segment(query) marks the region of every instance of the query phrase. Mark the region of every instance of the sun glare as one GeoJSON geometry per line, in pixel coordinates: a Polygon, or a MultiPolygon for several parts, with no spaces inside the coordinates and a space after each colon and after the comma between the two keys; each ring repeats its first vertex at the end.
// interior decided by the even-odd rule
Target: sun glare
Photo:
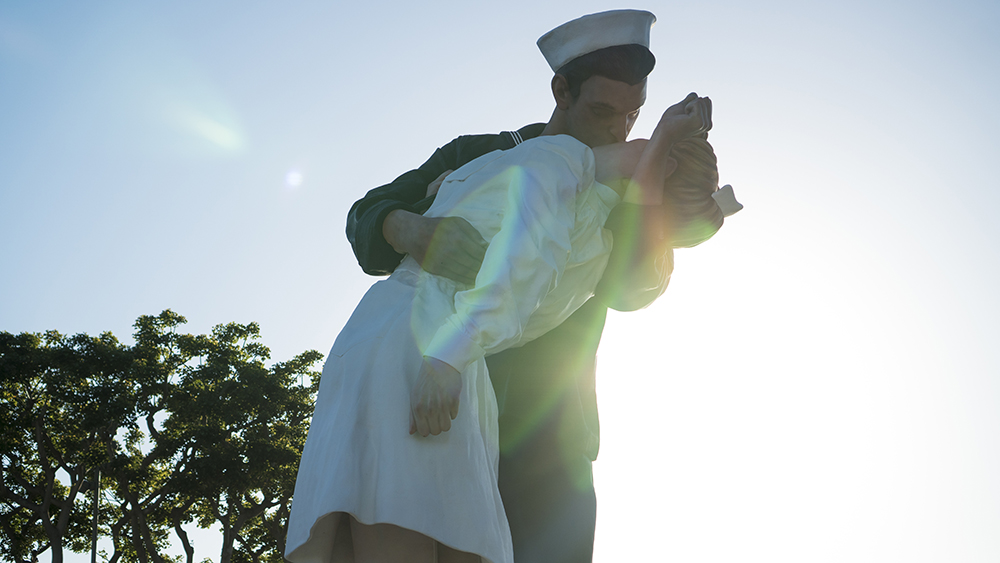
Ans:
{"type": "Polygon", "coordinates": [[[225,124],[205,114],[190,108],[179,107],[174,109],[173,113],[176,124],[184,130],[189,132],[219,148],[232,153],[241,151],[245,144],[243,137],[233,126],[225,124]]]}
{"type": "Polygon", "coordinates": [[[285,176],[285,184],[286,188],[290,189],[294,189],[299,187],[302,183],[304,179],[303,173],[299,170],[295,168],[288,170],[285,176]]]}

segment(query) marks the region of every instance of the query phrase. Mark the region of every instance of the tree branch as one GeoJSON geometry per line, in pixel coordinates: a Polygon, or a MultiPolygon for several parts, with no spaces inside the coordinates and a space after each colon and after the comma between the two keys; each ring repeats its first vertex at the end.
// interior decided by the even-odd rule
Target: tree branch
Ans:
{"type": "MultiPolygon", "coordinates": [[[[37,513],[41,511],[41,505],[31,503],[27,498],[22,497],[9,488],[6,483],[0,481],[0,493],[2,493],[3,497],[11,500],[23,507],[37,513]]],[[[21,477],[8,472],[20,486],[27,491],[25,492],[37,494],[41,497],[42,492],[28,483],[21,477]]]]}

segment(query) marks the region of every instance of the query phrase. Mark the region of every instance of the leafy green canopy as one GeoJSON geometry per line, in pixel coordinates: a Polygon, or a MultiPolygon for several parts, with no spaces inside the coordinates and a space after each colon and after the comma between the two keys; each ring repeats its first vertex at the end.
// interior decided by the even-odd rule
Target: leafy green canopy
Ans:
{"type": "Polygon", "coordinates": [[[101,555],[108,563],[194,563],[194,550],[187,533],[192,527],[220,526],[224,537],[220,563],[280,562],[297,468],[319,382],[319,373],[313,369],[323,356],[314,350],[268,367],[269,349],[260,343],[257,323],[219,325],[206,335],[179,334],[176,329],[186,320],[168,309],[157,316],[142,316],[135,322],[134,346],[123,345],[111,334],[65,336],[51,330],[44,334],[0,332],[0,448],[3,469],[0,485],[0,559],[14,563],[33,563],[48,550],[54,563],[62,563],[64,549],[82,553],[90,549],[96,478],[99,469],[99,534],[112,539],[113,553],[101,555]],[[186,555],[171,557],[163,554],[173,535],[186,555]]]}

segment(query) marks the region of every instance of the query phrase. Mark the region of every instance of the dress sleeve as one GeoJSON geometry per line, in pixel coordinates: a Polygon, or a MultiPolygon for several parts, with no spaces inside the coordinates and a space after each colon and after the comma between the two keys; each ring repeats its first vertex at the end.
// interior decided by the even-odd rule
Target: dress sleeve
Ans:
{"type": "Polygon", "coordinates": [[[455,311],[434,334],[424,354],[442,361],[461,371],[478,358],[514,345],[519,341],[528,320],[544,298],[558,283],[570,257],[572,232],[576,216],[576,196],[592,182],[594,166],[592,153],[581,143],[563,142],[534,146],[518,164],[507,170],[510,186],[500,229],[490,242],[474,288],[456,293],[455,311]]]}

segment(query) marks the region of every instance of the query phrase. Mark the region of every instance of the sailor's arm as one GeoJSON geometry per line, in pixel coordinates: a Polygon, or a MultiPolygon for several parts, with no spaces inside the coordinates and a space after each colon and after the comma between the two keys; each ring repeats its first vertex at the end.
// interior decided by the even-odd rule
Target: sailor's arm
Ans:
{"type": "Polygon", "coordinates": [[[403,209],[395,209],[388,214],[383,223],[383,236],[398,255],[412,255],[425,271],[468,284],[472,283],[485,255],[486,244],[481,235],[466,220],[459,217],[428,217],[403,209]]]}
{"type": "Polygon", "coordinates": [[[447,172],[459,167],[461,137],[440,148],[419,168],[403,174],[389,184],[373,189],[353,205],[348,215],[346,234],[361,268],[370,275],[387,275],[395,269],[406,254],[410,254],[428,271],[460,281],[469,281],[473,278],[484,251],[477,233],[464,220],[457,218],[426,218],[421,215],[430,205],[434,196],[428,189],[447,172]]]}

